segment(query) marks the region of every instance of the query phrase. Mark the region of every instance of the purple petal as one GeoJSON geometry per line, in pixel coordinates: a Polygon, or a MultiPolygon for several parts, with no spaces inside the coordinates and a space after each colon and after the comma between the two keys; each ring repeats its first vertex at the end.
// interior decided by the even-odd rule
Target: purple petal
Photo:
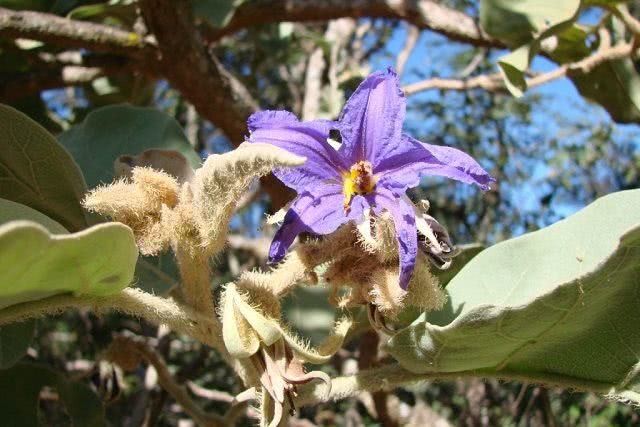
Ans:
{"type": "Polygon", "coordinates": [[[251,133],[248,142],[267,143],[282,148],[294,154],[305,157],[307,161],[301,166],[294,168],[278,169],[273,172],[284,184],[300,193],[304,191],[311,185],[316,185],[320,182],[332,181],[341,182],[341,175],[344,170],[348,170],[337,151],[326,142],[330,131],[338,126],[335,122],[323,120],[304,122],[300,122],[293,114],[286,111],[263,111],[252,115],[247,122],[251,133]]]}
{"type": "Polygon", "coordinates": [[[400,139],[405,112],[406,102],[397,77],[394,71],[390,69],[376,72],[368,76],[359,86],[346,103],[340,118],[340,130],[343,142],[340,150],[341,154],[353,164],[358,161],[363,160],[371,162],[374,168],[380,160],[392,155],[400,139]]]}
{"type": "Polygon", "coordinates": [[[283,223],[276,233],[270,247],[269,254],[269,262],[277,262],[283,259],[288,249],[298,235],[303,232],[309,232],[320,235],[325,235],[333,232],[341,225],[351,220],[360,220],[366,203],[365,199],[361,196],[354,197],[351,202],[351,208],[348,214],[344,212],[344,196],[340,185],[324,185],[313,190],[313,194],[307,191],[302,193],[295,199],[285,217],[283,223]]]}
{"type": "Polygon", "coordinates": [[[482,190],[488,190],[490,183],[495,181],[471,156],[454,148],[443,146],[425,144],[403,133],[400,146],[394,155],[385,159],[380,162],[374,172],[379,178],[378,185],[390,189],[399,194],[407,189],[419,185],[421,175],[436,175],[443,176],[466,183],[478,185],[482,190]]]}
{"type": "Polygon", "coordinates": [[[267,110],[265,111],[259,111],[253,114],[248,118],[247,123],[250,132],[260,128],[271,127],[275,127],[279,125],[285,125],[289,123],[294,123],[298,122],[298,118],[291,112],[284,110],[267,110]]]}
{"type": "Polygon", "coordinates": [[[417,240],[417,231],[413,206],[406,196],[400,197],[385,189],[378,189],[373,195],[372,203],[374,212],[378,215],[382,213],[383,210],[387,210],[393,217],[398,245],[400,270],[399,281],[399,285],[403,290],[407,290],[412,275],[414,270],[418,247],[417,240]]]}

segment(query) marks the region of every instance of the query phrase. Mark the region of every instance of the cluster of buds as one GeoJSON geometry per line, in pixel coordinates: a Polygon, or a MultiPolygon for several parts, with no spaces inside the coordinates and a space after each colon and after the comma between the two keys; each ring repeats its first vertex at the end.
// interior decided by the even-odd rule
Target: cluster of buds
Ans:
{"type": "Polygon", "coordinates": [[[326,373],[319,371],[305,372],[304,362],[319,364],[324,363],[339,349],[351,325],[349,320],[343,319],[336,323],[334,330],[325,343],[318,349],[311,348],[282,326],[280,301],[271,289],[246,284],[241,290],[233,282],[226,286],[221,298],[221,314],[223,329],[223,339],[228,352],[236,358],[248,360],[257,373],[262,394],[261,411],[269,426],[277,426],[282,419],[286,407],[291,414],[295,413],[295,401],[298,391],[297,387],[315,380],[320,380],[326,384],[326,394],[331,391],[331,381],[326,373]]]}

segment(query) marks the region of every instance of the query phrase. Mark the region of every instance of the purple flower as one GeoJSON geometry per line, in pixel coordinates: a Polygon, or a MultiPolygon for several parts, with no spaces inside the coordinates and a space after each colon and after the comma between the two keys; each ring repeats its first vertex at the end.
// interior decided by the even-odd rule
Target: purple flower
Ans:
{"type": "Polygon", "coordinates": [[[299,167],[274,171],[275,176],[298,193],[274,238],[269,253],[271,263],[280,261],[298,234],[306,232],[322,235],[331,233],[349,221],[362,222],[365,209],[369,208],[377,216],[385,210],[392,215],[397,235],[400,263],[400,286],[406,290],[414,268],[418,245],[414,209],[405,193],[407,189],[419,185],[421,175],[440,175],[487,189],[493,178],[470,156],[454,148],[424,144],[402,132],[406,102],[397,77],[392,69],[372,73],[360,85],[347,102],[338,121],[321,120],[300,122],[295,115],[286,111],[266,111],[255,113],[249,118],[250,142],[269,143],[306,158],[306,163],[299,167]],[[336,150],[327,142],[331,129],[339,130],[343,144],[336,150]]]}

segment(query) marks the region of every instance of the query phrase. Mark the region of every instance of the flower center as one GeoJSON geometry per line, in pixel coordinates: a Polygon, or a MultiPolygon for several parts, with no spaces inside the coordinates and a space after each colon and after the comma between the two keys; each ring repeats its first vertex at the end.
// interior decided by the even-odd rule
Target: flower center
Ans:
{"type": "Polygon", "coordinates": [[[375,189],[376,181],[375,177],[373,176],[371,163],[367,161],[359,161],[351,167],[349,172],[344,172],[343,193],[345,198],[344,205],[345,212],[348,212],[350,208],[350,201],[354,195],[362,195],[370,193],[375,189]]]}

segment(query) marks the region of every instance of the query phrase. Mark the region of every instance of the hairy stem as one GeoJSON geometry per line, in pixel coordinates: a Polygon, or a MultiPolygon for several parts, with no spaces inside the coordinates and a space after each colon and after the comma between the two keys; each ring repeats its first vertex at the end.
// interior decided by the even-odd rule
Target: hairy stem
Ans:
{"type": "Polygon", "coordinates": [[[232,358],[227,351],[222,339],[222,329],[221,324],[216,315],[206,316],[187,305],[169,298],[159,297],[134,288],[127,288],[116,294],[102,297],[88,296],[58,295],[36,301],[21,303],[0,310],[0,326],[32,318],[40,318],[49,315],[57,315],[74,308],[90,307],[97,312],[112,310],[144,319],[156,325],[164,324],[174,331],[187,335],[194,339],[215,349],[234,370],[244,384],[255,384],[257,380],[257,373],[247,362],[232,358]]]}
{"type": "Polygon", "coordinates": [[[582,380],[565,376],[532,373],[528,376],[521,373],[504,370],[498,372],[487,370],[448,372],[435,372],[418,374],[408,371],[396,364],[391,364],[379,368],[362,371],[355,375],[334,378],[331,382],[331,391],[327,394],[326,384],[316,384],[302,388],[296,402],[296,406],[308,405],[323,402],[343,399],[357,395],[363,391],[375,392],[381,390],[389,390],[400,386],[413,384],[425,381],[438,381],[462,378],[496,379],[503,381],[517,381],[541,384],[547,387],[559,387],[576,391],[590,391],[606,395],[611,398],[616,398],[612,391],[612,385],[600,382],[582,380]]]}
{"type": "Polygon", "coordinates": [[[191,337],[223,353],[227,353],[222,340],[221,326],[217,318],[203,315],[187,305],[168,298],[159,297],[134,288],[127,288],[116,294],[102,297],[88,296],[58,295],[36,301],[21,303],[0,310],[0,325],[6,324],[23,320],[59,314],[72,308],[89,307],[98,312],[112,310],[142,318],[154,324],[165,324],[173,330],[191,337]]]}
{"type": "Polygon", "coordinates": [[[211,278],[209,262],[207,256],[202,254],[195,254],[190,251],[185,251],[178,249],[176,252],[177,263],[180,271],[181,281],[181,289],[183,301],[198,311],[206,316],[215,316],[215,310],[211,288],[211,278]]]}

